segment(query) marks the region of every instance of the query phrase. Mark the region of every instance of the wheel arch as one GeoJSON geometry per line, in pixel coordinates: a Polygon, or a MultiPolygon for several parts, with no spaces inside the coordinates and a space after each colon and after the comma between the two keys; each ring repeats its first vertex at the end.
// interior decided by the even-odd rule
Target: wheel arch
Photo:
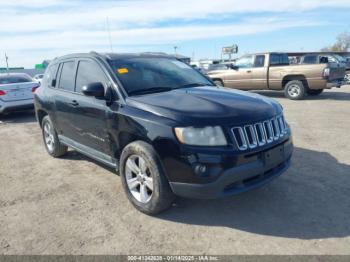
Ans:
{"type": "Polygon", "coordinates": [[[218,77],[213,77],[215,78],[211,78],[212,82],[216,81],[220,81],[223,85],[224,87],[224,80],[222,78],[218,77]]]}
{"type": "Polygon", "coordinates": [[[48,114],[45,110],[41,109],[39,109],[39,111],[38,109],[36,113],[37,115],[37,119],[40,126],[41,128],[42,124],[42,121],[44,117],[48,115],[48,114]]]}
{"type": "Polygon", "coordinates": [[[291,81],[296,80],[302,81],[302,82],[306,89],[307,87],[308,89],[308,83],[306,78],[305,75],[301,74],[295,74],[293,75],[287,75],[283,77],[282,81],[282,85],[283,89],[286,87],[287,83],[291,81]]]}

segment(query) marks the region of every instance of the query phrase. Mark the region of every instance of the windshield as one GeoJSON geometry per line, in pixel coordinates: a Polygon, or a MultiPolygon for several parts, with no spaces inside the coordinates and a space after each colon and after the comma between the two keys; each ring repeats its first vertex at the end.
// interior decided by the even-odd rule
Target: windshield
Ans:
{"type": "Polygon", "coordinates": [[[332,55],[340,62],[346,63],[345,62],[347,61],[341,56],[336,54],[332,55]]]}
{"type": "Polygon", "coordinates": [[[152,57],[150,58],[140,57],[134,58],[121,58],[110,62],[113,70],[122,84],[125,90],[129,95],[158,92],[167,91],[178,88],[196,86],[213,85],[208,79],[188,65],[175,59],[169,58],[158,58],[152,57]]]}
{"type": "Polygon", "coordinates": [[[29,75],[24,74],[22,75],[8,75],[0,76],[0,84],[9,84],[18,83],[31,82],[33,81],[29,75]]]}

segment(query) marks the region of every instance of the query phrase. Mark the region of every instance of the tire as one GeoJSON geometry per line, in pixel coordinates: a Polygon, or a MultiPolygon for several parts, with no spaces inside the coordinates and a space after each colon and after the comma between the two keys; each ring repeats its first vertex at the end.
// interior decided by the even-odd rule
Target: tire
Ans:
{"type": "Polygon", "coordinates": [[[135,208],[144,213],[150,215],[155,215],[169,208],[173,202],[175,198],[165,174],[162,164],[158,155],[152,146],[142,141],[137,141],[131,143],[125,147],[121,155],[120,162],[120,173],[123,188],[129,200],[135,208]]]}
{"type": "Polygon", "coordinates": [[[52,122],[49,117],[50,116],[45,116],[42,121],[42,134],[45,147],[48,153],[53,157],[60,157],[67,153],[68,147],[66,146],[61,144],[58,138],[57,133],[53,126],[52,122]]]}
{"type": "Polygon", "coordinates": [[[285,98],[286,97],[292,100],[300,100],[304,99],[306,93],[306,89],[304,86],[303,82],[299,80],[293,80],[291,81],[290,81],[286,84],[284,90],[285,94],[285,98]]]}
{"type": "Polygon", "coordinates": [[[307,91],[308,95],[315,96],[320,94],[325,90],[323,89],[310,89],[307,91]]]}
{"type": "Polygon", "coordinates": [[[224,85],[223,81],[218,79],[219,80],[213,80],[213,81],[215,85],[220,87],[224,87],[224,85]]]}

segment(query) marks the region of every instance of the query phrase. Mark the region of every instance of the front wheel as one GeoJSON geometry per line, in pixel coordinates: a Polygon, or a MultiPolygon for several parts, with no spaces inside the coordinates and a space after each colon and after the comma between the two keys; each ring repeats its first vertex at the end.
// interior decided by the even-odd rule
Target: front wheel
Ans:
{"type": "Polygon", "coordinates": [[[130,202],[140,211],[147,214],[152,215],[159,213],[170,207],[175,197],[168,182],[159,157],[151,145],[141,141],[136,141],[125,147],[120,158],[120,174],[122,181],[123,188],[130,202]]]}
{"type": "Polygon", "coordinates": [[[315,96],[320,94],[325,90],[323,89],[310,89],[307,91],[308,95],[315,96]]]}
{"type": "Polygon", "coordinates": [[[299,80],[291,80],[293,81],[289,81],[285,86],[285,89],[284,89],[286,97],[292,100],[300,100],[304,99],[305,95],[305,88],[303,82],[299,80]]]}

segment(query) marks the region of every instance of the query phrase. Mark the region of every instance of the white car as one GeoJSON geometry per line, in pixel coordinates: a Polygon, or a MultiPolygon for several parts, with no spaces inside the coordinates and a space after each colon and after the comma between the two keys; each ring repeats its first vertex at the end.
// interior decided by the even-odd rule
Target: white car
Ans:
{"type": "Polygon", "coordinates": [[[44,76],[44,74],[38,74],[33,77],[35,79],[33,80],[37,80],[36,81],[41,83],[42,80],[44,76]]]}
{"type": "Polygon", "coordinates": [[[7,113],[13,111],[19,111],[33,108],[33,94],[40,84],[27,74],[21,73],[5,73],[0,75],[0,114],[7,113]]]}

